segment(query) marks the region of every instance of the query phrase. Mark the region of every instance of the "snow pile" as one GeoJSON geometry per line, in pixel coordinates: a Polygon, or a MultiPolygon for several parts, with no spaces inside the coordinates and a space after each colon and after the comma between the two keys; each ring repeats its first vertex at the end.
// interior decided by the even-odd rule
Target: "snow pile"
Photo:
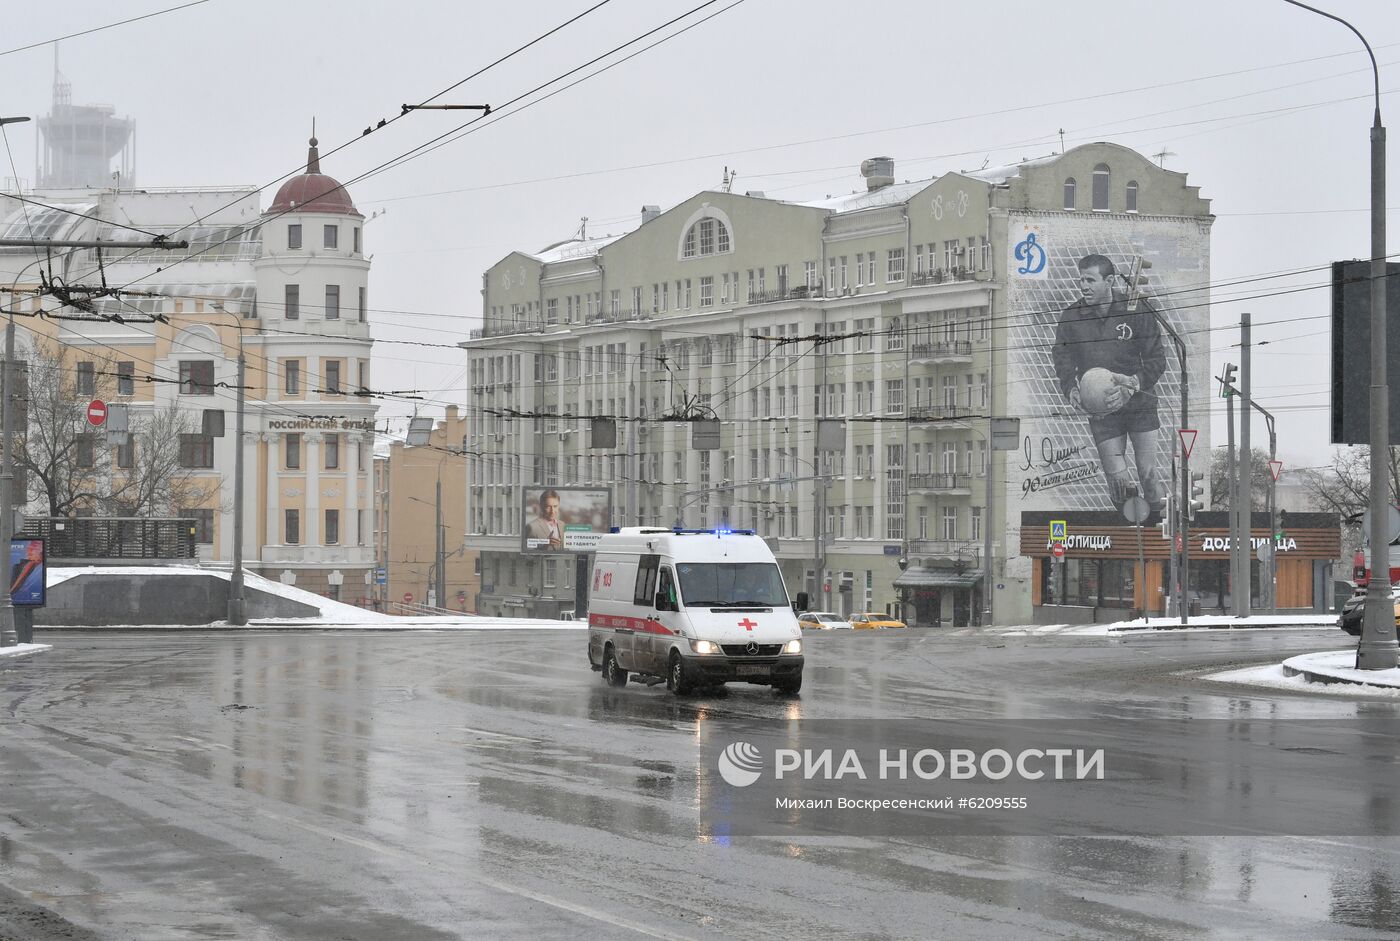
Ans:
{"type": "Polygon", "coordinates": [[[1361,671],[1354,669],[1356,650],[1352,650],[1306,654],[1284,662],[1294,669],[1306,669],[1315,675],[1332,676],[1340,682],[1324,683],[1311,681],[1303,675],[1286,676],[1283,665],[1276,663],[1206,675],[1203,679],[1210,681],[1250,685],[1259,687],[1329,695],[1400,698],[1400,669],[1380,671],[1361,671]]]}
{"type": "MultiPolygon", "coordinates": [[[[531,629],[582,630],[588,628],[585,622],[536,619],[494,618],[465,614],[445,616],[396,616],[340,602],[245,570],[244,579],[245,587],[304,604],[319,611],[319,616],[299,618],[259,618],[250,620],[249,626],[261,628],[309,628],[324,627],[392,630],[531,629]]],[[[50,568],[47,583],[51,587],[79,575],[179,575],[199,574],[228,581],[232,574],[227,570],[190,566],[83,566],[63,568],[50,568]]],[[[152,629],[168,629],[170,625],[151,625],[152,629]]],[[[211,626],[228,627],[227,622],[219,621],[211,626]]]]}
{"type": "Polygon", "coordinates": [[[6,647],[0,647],[0,658],[21,657],[28,656],[52,649],[52,645],[28,643],[30,644],[19,644],[6,647]]]}
{"type": "Polygon", "coordinates": [[[1188,617],[1188,625],[1182,625],[1180,617],[1152,617],[1121,621],[1108,625],[1109,629],[1115,631],[1132,630],[1201,628],[1278,628],[1287,627],[1310,628],[1337,628],[1337,618],[1335,614],[1314,612],[1303,614],[1258,614],[1245,618],[1228,615],[1205,615],[1188,617]]]}

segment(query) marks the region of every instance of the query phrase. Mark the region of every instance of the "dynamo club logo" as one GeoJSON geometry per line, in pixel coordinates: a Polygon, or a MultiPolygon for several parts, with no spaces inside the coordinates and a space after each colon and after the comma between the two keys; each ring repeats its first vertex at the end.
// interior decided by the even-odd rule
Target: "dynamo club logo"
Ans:
{"type": "Polygon", "coordinates": [[[1013,253],[1016,263],[1015,270],[1017,274],[1023,277],[1045,277],[1047,256],[1044,247],[1041,245],[1036,231],[1032,230],[1027,232],[1024,238],[1014,245],[1013,253]]]}
{"type": "Polygon", "coordinates": [[[761,755],[758,748],[747,742],[737,742],[731,744],[724,749],[717,761],[718,769],[723,780],[732,786],[739,787],[746,787],[754,783],[761,775],[763,765],[761,755]]]}

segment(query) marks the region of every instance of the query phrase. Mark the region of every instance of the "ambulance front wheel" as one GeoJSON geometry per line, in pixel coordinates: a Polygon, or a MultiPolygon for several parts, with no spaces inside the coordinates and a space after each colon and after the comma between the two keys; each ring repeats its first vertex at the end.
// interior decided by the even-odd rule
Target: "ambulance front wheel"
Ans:
{"type": "Polygon", "coordinates": [[[667,686],[675,695],[684,696],[692,692],[694,688],[694,684],[687,672],[683,660],[679,654],[673,650],[669,662],[667,674],[667,686]]]}
{"type": "Polygon", "coordinates": [[[802,684],[802,674],[798,673],[794,678],[776,681],[772,684],[774,692],[781,695],[794,695],[800,692],[802,684]]]}
{"type": "Polygon", "coordinates": [[[622,670],[616,659],[614,648],[610,645],[605,649],[602,670],[602,675],[605,682],[611,687],[622,687],[627,684],[628,678],[626,671],[622,670]]]}

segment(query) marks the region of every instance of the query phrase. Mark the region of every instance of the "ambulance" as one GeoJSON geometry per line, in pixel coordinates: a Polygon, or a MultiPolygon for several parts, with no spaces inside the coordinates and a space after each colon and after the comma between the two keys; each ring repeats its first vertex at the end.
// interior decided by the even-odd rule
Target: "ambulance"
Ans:
{"type": "Polygon", "coordinates": [[[636,682],[655,685],[663,681],[677,695],[734,681],[771,686],[778,693],[795,694],[800,690],[804,663],[801,634],[777,561],[763,539],[750,530],[696,530],[637,527],[617,529],[602,535],[596,547],[591,578],[588,655],[590,665],[610,686],[623,687],[631,674],[636,682]]]}

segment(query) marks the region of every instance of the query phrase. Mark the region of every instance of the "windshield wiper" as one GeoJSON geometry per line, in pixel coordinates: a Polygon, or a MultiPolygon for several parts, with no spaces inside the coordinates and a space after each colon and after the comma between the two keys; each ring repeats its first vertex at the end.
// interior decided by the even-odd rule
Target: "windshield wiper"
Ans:
{"type": "Polygon", "coordinates": [[[756,607],[773,607],[774,603],[765,601],[744,600],[742,601],[716,602],[709,604],[710,607],[717,608],[756,607]]]}

